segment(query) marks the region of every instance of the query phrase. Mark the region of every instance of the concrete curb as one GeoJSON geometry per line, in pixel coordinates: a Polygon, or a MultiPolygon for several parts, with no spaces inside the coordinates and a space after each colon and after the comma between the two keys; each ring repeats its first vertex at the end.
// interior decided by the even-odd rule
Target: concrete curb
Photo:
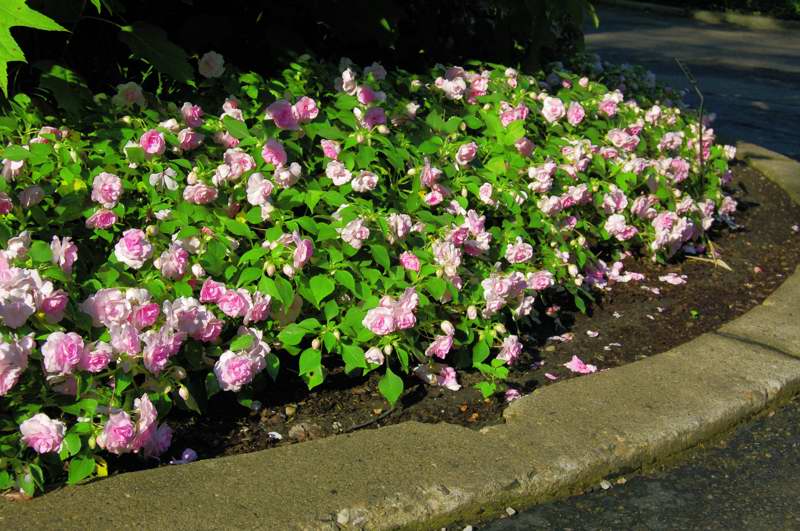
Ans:
{"type": "MultiPolygon", "coordinates": [[[[457,520],[475,521],[498,515],[506,505],[520,507],[581,491],[606,476],[633,470],[691,447],[752,416],[772,402],[800,392],[800,332],[797,328],[800,294],[800,267],[765,303],[719,329],[662,354],[610,370],[548,386],[511,404],[504,413],[505,423],[476,432],[460,426],[412,422],[253,453],[125,474],[79,487],[66,488],[26,503],[12,504],[0,499],[0,527],[8,529],[216,529],[220,528],[321,529],[435,528],[457,520]]],[[[740,144],[739,154],[800,201],[800,163],[755,146],[740,144]]]]}
{"type": "Polygon", "coordinates": [[[673,16],[691,18],[700,22],[717,25],[724,24],[737,26],[753,30],[768,31],[788,31],[800,29],[800,21],[784,20],[762,15],[750,15],[729,11],[724,12],[667,6],[663,5],[629,0],[596,0],[595,4],[612,6],[673,16]]]}

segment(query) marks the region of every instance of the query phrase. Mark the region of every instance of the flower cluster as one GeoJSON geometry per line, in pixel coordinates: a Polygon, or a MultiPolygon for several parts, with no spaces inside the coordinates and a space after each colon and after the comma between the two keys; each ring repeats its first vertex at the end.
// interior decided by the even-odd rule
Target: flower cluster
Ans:
{"type": "MultiPolygon", "coordinates": [[[[362,69],[344,59],[338,69],[302,58],[275,81],[238,71],[211,51],[198,64],[208,90],[186,102],[164,102],[135,83],[122,84],[112,98],[97,97],[81,128],[56,128],[43,121],[26,97],[19,96],[0,126],[3,145],[0,200],[0,400],[15,422],[0,424],[0,490],[16,486],[30,493],[65,460],[73,483],[93,474],[103,452],[158,457],[170,446],[169,410],[174,407],[197,411],[218,392],[237,392],[242,405],[258,409],[258,394],[276,378],[300,377],[310,389],[324,382],[327,366],[343,363],[347,373],[382,372],[379,389],[391,403],[399,399],[407,382],[396,373],[454,390],[459,388],[458,371],[474,368],[487,378],[478,387],[488,396],[505,390],[502,382],[527,347],[503,325],[531,326],[555,312],[554,297],[568,295],[583,309],[586,291],[643,278],[624,269],[625,258],[638,252],[660,262],[682,253],[703,253],[705,235],[716,219],[729,219],[737,205],[725,192],[733,148],[716,145],[712,128],[699,129],[672,94],[654,85],[646,75],[583,59],[571,74],[562,64],[532,76],[511,69],[450,67],[421,75],[387,71],[377,63],[362,69]]],[[[592,366],[573,363],[575,372],[589,373],[592,366]]]]}

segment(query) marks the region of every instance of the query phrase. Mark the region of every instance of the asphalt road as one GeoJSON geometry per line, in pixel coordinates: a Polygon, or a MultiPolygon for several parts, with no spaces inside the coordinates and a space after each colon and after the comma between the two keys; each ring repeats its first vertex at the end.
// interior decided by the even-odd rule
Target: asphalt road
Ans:
{"type": "MultiPolygon", "coordinates": [[[[657,74],[658,79],[676,87],[689,89],[689,85],[673,59],[677,56],[690,67],[706,97],[706,107],[717,115],[715,126],[727,142],[743,140],[760,145],[800,160],[800,31],[756,31],[723,25],[709,25],[689,19],[601,6],[598,11],[601,22],[599,29],[588,28],[586,40],[587,49],[600,54],[603,59],[618,63],[642,64],[657,74]]],[[[696,98],[691,93],[687,98],[688,103],[696,103],[696,98]]]]}
{"type": "Polygon", "coordinates": [[[539,506],[479,528],[488,531],[519,531],[536,529],[608,530],[800,530],[800,396],[772,414],[740,427],[730,436],[704,449],[698,449],[682,461],[663,470],[627,478],[625,484],[618,484],[618,478],[607,478],[612,486],[605,491],[599,486],[587,494],[539,506]]]}

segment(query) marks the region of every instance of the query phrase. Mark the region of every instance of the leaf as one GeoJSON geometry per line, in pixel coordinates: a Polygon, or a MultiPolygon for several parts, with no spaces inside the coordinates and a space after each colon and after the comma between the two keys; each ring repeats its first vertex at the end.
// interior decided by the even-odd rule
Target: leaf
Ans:
{"type": "Polygon", "coordinates": [[[318,350],[309,348],[303,351],[300,356],[299,363],[299,374],[302,375],[318,370],[321,365],[321,352],[318,350]]]}
{"type": "Polygon", "coordinates": [[[263,274],[263,270],[258,267],[248,267],[242,271],[237,282],[237,286],[241,287],[240,286],[249,284],[253,281],[260,278],[263,274]]]}
{"type": "Polygon", "coordinates": [[[282,344],[292,346],[299,344],[308,331],[305,328],[293,323],[284,328],[278,335],[278,339],[282,344]]]}
{"type": "Polygon", "coordinates": [[[238,236],[251,238],[253,234],[249,227],[244,223],[241,222],[234,219],[226,218],[222,218],[224,224],[228,232],[238,236]]]}
{"type": "Polygon", "coordinates": [[[353,345],[342,345],[342,358],[345,363],[345,371],[348,375],[354,370],[358,368],[367,369],[367,364],[364,356],[364,352],[360,347],[353,345]]]}
{"type": "Polygon", "coordinates": [[[225,115],[222,120],[225,127],[230,134],[238,139],[242,139],[250,136],[249,130],[244,122],[236,119],[230,116],[225,115]]]}
{"type": "Polygon", "coordinates": [[[266,358],[266,370],[274,382],[277,378],[280,367],[280,359],[276,354],[271,352],[266,358]]]}
{"type": "Polygon", "coordinates": [[[78,117],[82,110],[88,105],[92,95],[84,79],[70,69],[56,64],[47,66],[37,65],[42,71],[39,82],[40,87],[51,92],[58,106],[73,117],[78,117]]]}
{"type": "Polygon", "coordinates": [[[63,440],[64,448],[66,449],[68,456],[72,456],[76,454],[80,451],[81,447],[81,440],[79,436],[75,433],[68,433],[63,440]]]}
{"type": "Polygon", "coordinates": [[[389,255],[387,250],[385,246],[379,245],[373,245],[369,248],[371,248],[372,255],[376,263],[380,264],[387,272],[390,270],[391,266],[389,255]]]}
{"type": "Polygon", "coordinates": [[[425,282],[425,286],[430,294],[432,295],[435,300],[440,301],[444,295],[447,289],[447,283],[444,279],[436,277],[432,277],[425,282]]]}
{"type": "Polygon", "coordinates": [[[13,27],[25,27],[48,31],[68,31],[55,21],[44,15],[28,7],[24,0],[3,0],[0,4],[0,87],[7,99],[8,95],[8,82],[7,63],[14,61],[26,62],[24,53],[13,38],[9,30],[13,27]]]}
{"type": "Polygon", "coordinates": [[[85,457],[81,458],[76,458],[71,460],[69,466],[68,479],[68,483],[72,485],[77,483],[90,476],[93,472],[95,468],[95,462],[93,458],[89,457],[85,457]]]}
{"type": "Polygon", "coordinates": [[[32,242],[31,246],[29,250],[29,255],[34,262],[44,263],[52,261],[52,250],[48,244],[39,240],[37,240],[32,242]]]}
{"type": "Polygon", "coordinates": [[[486,341],[480,341],[474,346],[472,355],[473,363],[476,366],[486,360],[490,354],[490,349],[486,341]]]}
{"type": "Polygon", "coordinates": [[[314,300],[315,306],[319,307],[322,300],[335,291],[335,282],[325,275],[316,275],[310,279],[310,286],[314,300]]]}
{"type": "Polygon", "coordinates": [[[334,275],[335,278],[338,283],[344,286],[348,289],[356,296],[355,281],[353,276],[350,272],[346,271],[336,271],[334,275]]]}
{"type": "Polygon", "coordinates": [[[243,350],[248,348],[252,345],[254,340],[254,336],[250,334],[244,334],[236,337],[231,343],[229,349],[234,352],[243,350]]]}
{"type": "Polygon", "coordinates": [[[189,64],[186,52],[181,48],[168,40],[167,34],[162,28],[143,22],[137,22],[129,26],[122,26],[119,39],[129,46],[134,55],[145,60],[151,64],[158,70],[178,81],[185,82],[193,81],[193,67],[189,64]]]}
{"type": "Polygon", "coordinates": [[[31,156],[31,152],[28,150],[16,145],[10,145],[3,150],[2,154],[2,158],[13,160],[28,160],[31,156]]]}
{"type": "Polygon", "coordinates": [[[379,382],[378,386],[379,390],[386,400],[393,406],[402,394],[404,386],[401,378],[393,373],[387,364],[386,372],[379,382]]]}

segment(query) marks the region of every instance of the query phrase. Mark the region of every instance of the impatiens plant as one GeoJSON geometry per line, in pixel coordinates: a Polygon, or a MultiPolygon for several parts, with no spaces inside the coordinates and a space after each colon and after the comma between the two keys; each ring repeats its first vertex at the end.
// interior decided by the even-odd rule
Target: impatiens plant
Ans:
{"type": "MultiPolygon", "coordinates": [[[[524,349],[518,330],[558,311],[553,302],[567,295],[584,310],[592,289],[637,278],[621,262],[633,252],[662,261],[682,252],[702,252],[705,236],[716,218],[730,216],[736,203],[722,193],[732,149],[715,145],[711,128],[698,139],[698,127],[666,93],[631,71],[625,81],[643,86],[631,94],[617,80],[611,89],[596,80],[614,74],[585,62],[577,66],[586,75],[569,73],[561,66],[533,77],[498,65],[440,68],[426,75],[344,64],[339,70],[301,58],[275,80],[236,71],[214,54],[200,60],[208,91],[173,102],[157,99],[132,82],[120,86],[115,96],[97,95],[80,131],[40,114],[25,95],[18,95],[0,125],[3,144],[0,192],[0,490],[15,487],[29,494],[66,470],[69,483],[105,473],[104,453],[157,457],[170,446],[169,410],[177,407],[200,412],[216,392],[238,393],[241,404],[258,409],[258,390],[290,371],[314,389],[334,367],[357,377],[380,371],[379,391],[394,405],[414,376],[426,384],[459,389],[457,370],[474,369],[486,377],[478,386],[486,396],[506,391],[502,382],[524,349]]],[[[591,372],[591,366],[576,360],[573,371],[591,372]]]]}

